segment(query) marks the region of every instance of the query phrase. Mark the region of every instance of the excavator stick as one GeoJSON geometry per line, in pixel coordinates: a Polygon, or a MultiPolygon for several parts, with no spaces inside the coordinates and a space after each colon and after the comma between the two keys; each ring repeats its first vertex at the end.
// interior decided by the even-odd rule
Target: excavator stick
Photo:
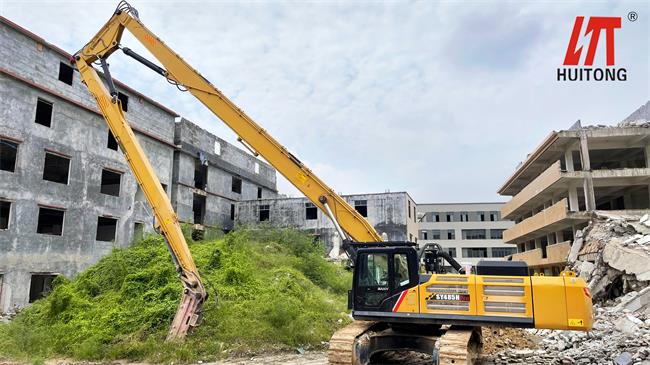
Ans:
{"type": "Polygon", "coordinates": [[[332,336],[328,353],[329,365],[368,365],[374,355],[382,352],[403,350],[424,353],[432,356],[432,363],[436,365],[468,365],[475,364],[479,357],[482,347],[481,327],[460,327],[452,326],[448,328],[435,329],[425,333],[419,331],[395,330],[384,322],[356,321],[338,331],[332,336]]]}

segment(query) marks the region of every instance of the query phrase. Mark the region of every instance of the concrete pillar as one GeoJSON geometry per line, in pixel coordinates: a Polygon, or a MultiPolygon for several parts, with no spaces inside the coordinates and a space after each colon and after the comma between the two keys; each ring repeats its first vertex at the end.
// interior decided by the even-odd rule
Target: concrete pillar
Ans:
{"type": "Polygon", "coordinates": [[[583,186],[585,198],[585,205],[587,211],[592,211],[596,209],[595,202],[595,197],[593,184],[593,180],[591,172],[588,143],[586,133],[583,129],[580,132],[580,152],[582,165],[582,169],[585,174],[585,178],[583,182],[583,186]]]}
{"type": "Polygon", "coordinates": [[[566,171],[572,172],[573,170],[574,172],[574,164],[572,150],[571,148],[568,148],[565,152],[564,158],[565,160],[566,171]]]}
{"type": "Polygon", "coordinates": [[[552,245],[556,243],[555,239],[555,235],[552,233],[551,233],[547,235],[547,237],[548,245],[552,245]]]}
{"type": "MultiPolygon", "coordinates": [[[[631,194],[629,191],[625,191],[623,197],[625,209],[632,209],[633,205],[634,206],[631,194]]],[[[649,186],[649,193],[650,191],[650,184],[649,186]]]]}
{"type": "Polygon", "coordinates": [[[569,196],[568,204],[569,202],[569,210],[575,212],[579,211],[579,204],[577,191],[577,187],[575,186],[570,186],[568,194],[569,196]]]}
{"type": "Polygon", "coordinates": [[[556,239],[554,240],[558,243],[563,242],[564,240],[564,236],[563,231],[559,231],[555,233],[556,239]]]}

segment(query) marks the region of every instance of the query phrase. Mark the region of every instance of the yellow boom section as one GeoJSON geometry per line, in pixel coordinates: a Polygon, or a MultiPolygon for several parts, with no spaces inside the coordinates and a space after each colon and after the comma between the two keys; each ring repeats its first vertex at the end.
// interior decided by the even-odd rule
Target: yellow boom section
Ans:
{"type": "Polygon", "coordinates": [[[165,68],[164,72],[169,81],[185,88],[231,128],[253,150],[261,155],[295,186],[313,203],[340,225],[351,240],[358,242],[380,242],[381,238],[374,228],[352,207],[314,174],[286,149],[250,118],[223,94],[144,26],[137,17],[137,13],[127,5],[129,11],[118,10],[96,35],[76,56],[89,65],[98,59],[105,58],[118,49],[123,30],[128,29],[165,68]],[[322,201],[326,202],[334,216],[331,216],[322,201]]]}

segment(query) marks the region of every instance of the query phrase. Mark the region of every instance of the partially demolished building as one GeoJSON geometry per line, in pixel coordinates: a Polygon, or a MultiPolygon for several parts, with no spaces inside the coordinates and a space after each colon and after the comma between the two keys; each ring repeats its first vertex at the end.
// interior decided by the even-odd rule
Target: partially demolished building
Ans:
{"type": "MultiPolygon", "coordinates": [[[[238,224],[247,225],[255,225],[266,222],[272,225],[298,228],[309,232],[324,242],[331,257],[337,257],[341,254],[339,250],[341,241],[330,219],[306,198],[272,198],[249,201],[238,202],[237,220],[238,224]]],[[[376,230],[380,235],[384,235],[386,240],[393,241],[409,241],[417,243],[418,222],[415,201],[405,192],[390,192],[385,193],[350,195],[341,196],[373,225],[376,230]]]]}
{"type": "Polygon", "coordinates": [[[512,260],[525,260],[534,272],[557,275],[566,265],[568,254],[577,232],[588,224],[595,210],[641,215],[650,208],[650,153],[649,104],[646,104],[617,126],[581,126],[579,122],[569,129],[551,133],[528,157],[498,191],[502,195],[513,197],[501,209],[502,218],[515,220],[515,225],[502,233],[505,243],[516,245],[518,253],[513,255],[512,260]]]}
{"type": "MultiPolygon", "coordinates": [[[[0,312],[34,301],[48,291],[54,277],[61,274],[71,276],[97,261],[115,247],[125,247],[134,239],[153,229],[153,217],[147,202],[95,103],[69,62],[70,54],[5,18],[0,17],[0,168],[0,312]]],[[[125,114],[165,190],[173,199],[181,221],[192,224],[200,231],[208,227],[228,229],[233,227],[234,203],[240,200],[274,196],[276,192],[275,169],[187,121],[176,123],[177,113],[122,83],[116,81],[125,114]]]]}

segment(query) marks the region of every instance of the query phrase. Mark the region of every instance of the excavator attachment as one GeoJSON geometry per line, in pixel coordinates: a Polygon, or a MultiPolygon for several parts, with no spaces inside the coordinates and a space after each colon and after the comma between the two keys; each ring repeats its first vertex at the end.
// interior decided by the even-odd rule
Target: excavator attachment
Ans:
{"type": "Polygon", "coordinates": [[[202,314],[201,312],[205,298],[205,296],[198,292],[185,288],[183,294],[183,295],[167,336],[167,341],[183,340],[191,328],[196,326],[200,323],[202,314]]]}

